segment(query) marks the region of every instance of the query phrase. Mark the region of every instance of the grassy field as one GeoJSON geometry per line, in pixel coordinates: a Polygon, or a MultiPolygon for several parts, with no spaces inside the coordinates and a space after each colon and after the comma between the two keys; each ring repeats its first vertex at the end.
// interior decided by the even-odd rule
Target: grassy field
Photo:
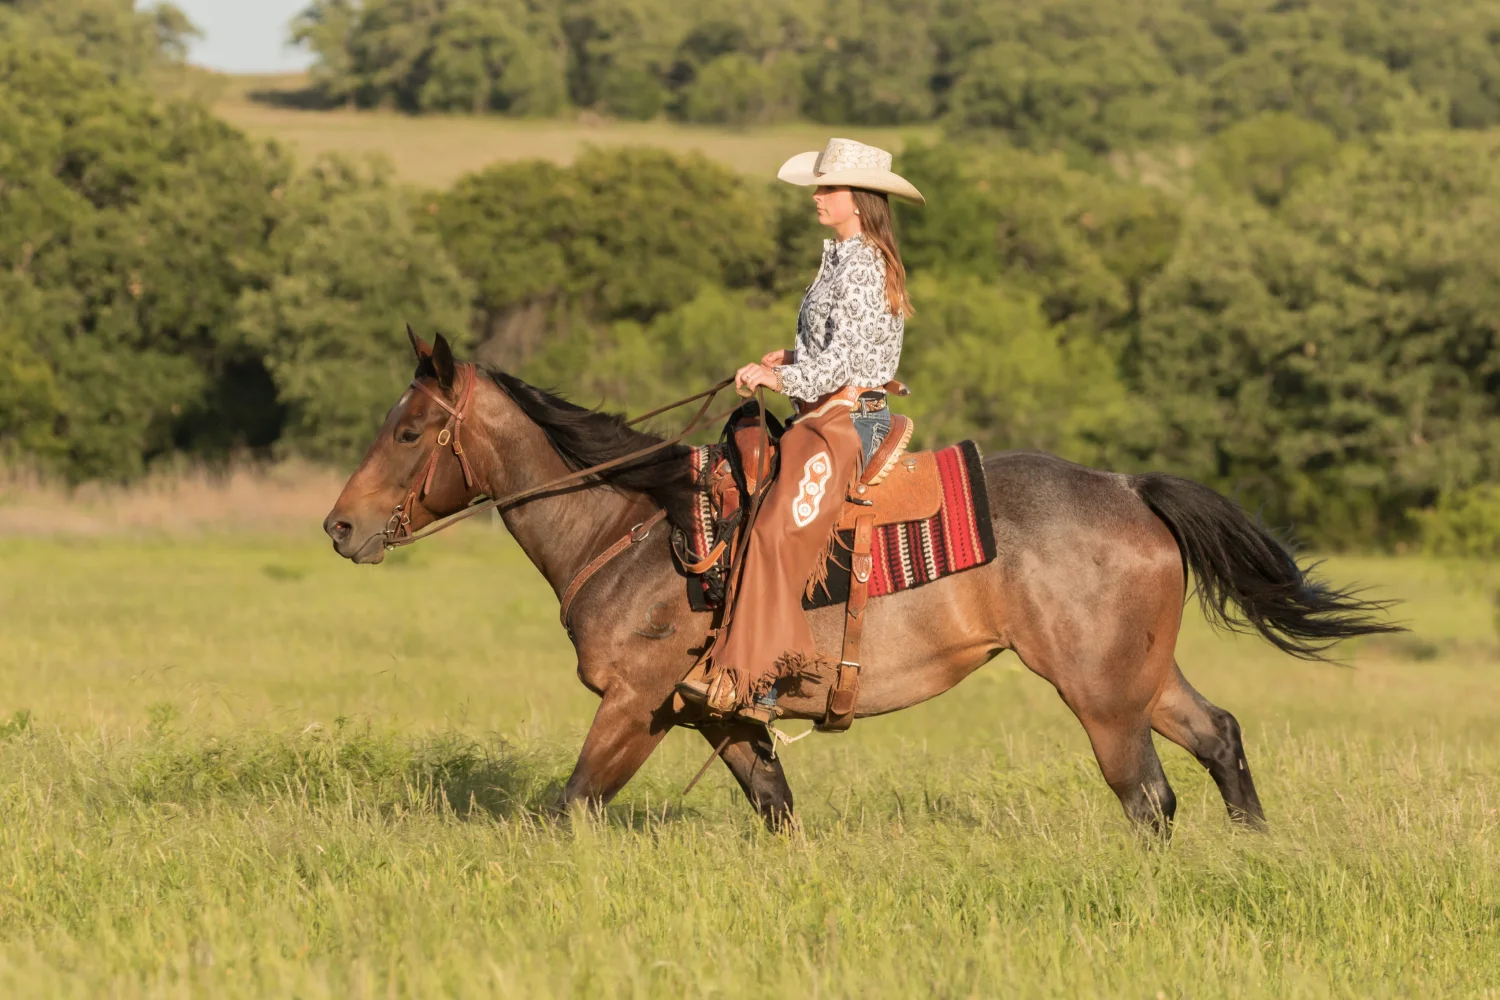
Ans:
{"type": "Polygon", "coordinates": [[[1094,766],[1082,731],[1045,684],[1005,657],[948,696],[836,737],[813,737],[784,751],[804,827],[791,837],[765,834],[727,775],[716,768],[686,800],[678,793],[707,750],[695,733],[675,733],[605,816],[554,826],[538,816],[566,775],[595,703],[577,682],[551,594],[504,533],[485,525],[437,538],[372,569],[347,566],[313,536],[207,534],[190,539],[126,532],[8,540],[0,581],[6,623],[0,635],[0,994],[56,997],[737,996],[1500,997],[1500,661],[1489,598],[1433,562],[1335,559],[1327,571],[1399,594],[1420,636],[1346,649],[1352,667],[1300,664],[1247,640],[1217,638],[1194,620],[1181,640],[1181,661],[1201,690],[1240,716],[1273,830],[1265,837],[1234,832],[1206,775],[1175,746],[1162,751],[1180,800],[1177,839],[1165,850],[1136,841],[1094,766]]]}
{"type": "MultiPolygon", "coordinates": [[[[379,153],[388,157],[402,180],[435,188],[445,187],[462,175],[497,162],[538,158],[566,164],[588,145],[646,145],[680,152],[698,151],[741,172],[771,178],[786,157],[824,145],[831,133],[825,125],[793,125],[741,130],[663,122],[640,122],[582,119],[564,121],[511,119],[499,117],[415,116],[373,111],[308,111],[252,99],[255,92],[288,93],[305,84],[301,77],[284,77],[230,77],[214,105],[219,115],[254,136],[282,141],[296,150],[303,162],[327,151],[352,154],[379,153]]],[[[911,136],[933,136],[933,127],[893,129],[850,126],[837,129],[838,134],[896,151],[911,136]]]]}

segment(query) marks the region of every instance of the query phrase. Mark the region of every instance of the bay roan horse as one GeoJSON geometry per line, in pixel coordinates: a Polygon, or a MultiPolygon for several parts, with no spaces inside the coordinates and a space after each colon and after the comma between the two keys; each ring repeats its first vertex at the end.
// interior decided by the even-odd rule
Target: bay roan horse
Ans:
{"type": "MultiPolygon", "coordinates": [[[[1103,776],[1133,821],[1166,831],[1176,803],[1153,744],[1152,729],[1189,751],[1211,773],[1234,820],[1259,827],[1263,816],[1234,716],[1204,699],[1185,679],[1174,656],[1190,569],[1205,613],[1217,626],[1255,631],[1289,654],[1313,658],[1337,639],[1399,629],[1376,619],[1384,606],[1314,581],[1283,546],[1229,500],[1202,485],[1162,474],[1124,475],[1087,468],[1041,452],[1006,452],[983,461],[998,557],[984,566],[875,600],[867,610],[859,717],[895,712],[942,694],[1007,648],[1052,685],[1086,730],[1103,776]]],[[[475,371],[460,434],[464,464],[442,435],[467,375],[440,334],[432,347],[413,336],[418,362],[414,384],[397,402],[324,523],[337,553],[358,563],[381,562],[402,504],[437,455],[427,492],[407,505],[411,531],[466,507],[475,498],[506,496],[632,452],[656,440],[606,413],[581,408],[499,371],[475,371]]],[[[677,721],[670,705],[675,683],[688,672],[711,624],[709,614],[692,612],[669,548],[669,529],[663,524],[608,563],[579,591],[569,618],[581,682],[602,699],[561,802],[605,804],[625,785],[677,721]]],[[[660,509],[684,519],[691,496],[684,446],[674,446],[580,486],[558,489],[501,511],[510,533],[559,596],[584,566],[660,509]]],[[[710,725],[702,730],[713,747],[728,739],[722,758],[761,816],[774,828],[792,819],[793,798],[779,760],[765,749],[766,732],[750,725],[710,725]]],[[[818,719],[826,707],[826,681],[818,680],[779,699],[789,718],[818,719]]],[[[820,647],[837,662],[845,610],[833,607],[808,613],[820,647]]]]}

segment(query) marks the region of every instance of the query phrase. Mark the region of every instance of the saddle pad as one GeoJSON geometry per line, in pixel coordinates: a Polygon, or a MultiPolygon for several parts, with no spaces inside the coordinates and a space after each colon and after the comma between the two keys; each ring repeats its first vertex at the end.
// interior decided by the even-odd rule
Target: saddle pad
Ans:
{"type": "MultiPolygon", "coordinates": [[[[979,447],[972,441],[964,441],[935,453],[943,488],[943,502],[938,514],[926,519],[877,527],[873,532],[872,551],[873,568],[869,588],[871,598],[911,589],[994,560],[996,549],[979,447]]],[[[853,548],[853,530],[839,532],[840,548],[830,560],[825,584],[803,599],[804,610],[847,603],[849,586],[848,551],[853,548]]]]}
{"type": "MultiPolygon", "coordinates": [[[[993,560],[996,550],[979,448],[973,441],[964,441],[932,454],[938,465],[942,488],[942,504],[935,516],[876,528],[873,535],[872,554],[874,566],[868,595],[873,598],[913,588],[993,560]]],[[[853,543],[853,530],[841,530],[822,585],[802,601],[805,610],[847,602],[849,585],[849,553],[853,543]]],[[[717,541],[711,506],[701,493],[692,529],[683,540],[691,555],[702,558],[717,541]]],[[[714,609],[723,585],[716,566],[715,576],[685,575],[690,606],[699,611],[714,609]]],[[[713,448],[695,449],[691,459],[700,482],[705,482],[710,467],[722,457],[713,448]]]]}

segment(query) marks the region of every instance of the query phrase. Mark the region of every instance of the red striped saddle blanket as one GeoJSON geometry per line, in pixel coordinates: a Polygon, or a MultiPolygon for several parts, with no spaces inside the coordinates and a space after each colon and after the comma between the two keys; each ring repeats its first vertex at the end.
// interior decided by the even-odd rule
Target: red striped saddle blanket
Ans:
{"type": "MultiPolygon", "coordinates": [[[[873,565],[868,594],[872,598],[911,589],[994,560],[996,550],[979,447],[972,441],[964,441],[934,453],[941,486],[941,505],[934,515],[916,520],[880,525],[874,528],[871,551],[873,565]]],[[[695,610],[713,610],[722,604],[732,544],[726,545],[712,565],[703,565],[723,539],[731,542],[739,521],[738,512],[725,517],[708,489],[699,493],[690,530],[675,529],[672,543],[686,581],[689,600],[695,610]]],[[[842,604],[848,601],[854,530],[838,530],[825,571],[803,597],[804,610],[842,604]]],[[[691,450],[697,482],[706,484],[732,470],[744,486],[729,450],[735,446],[728,441],[691,450]]]]}

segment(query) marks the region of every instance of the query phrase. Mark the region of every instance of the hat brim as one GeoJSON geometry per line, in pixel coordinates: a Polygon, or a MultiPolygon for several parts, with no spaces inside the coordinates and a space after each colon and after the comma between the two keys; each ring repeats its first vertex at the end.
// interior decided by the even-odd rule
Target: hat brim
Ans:
{"type": "Polygon", "coordinates": [[[798,154],[786,161],[777,173],[778,179],[798,186],[847,186],[877,191],[921,205],[925,205],[925,199],[915,186],[899,175],[889,170],[867,169],[850,169],[818,174],[813,171],[820,154],[815,151],[798,154]]]}

